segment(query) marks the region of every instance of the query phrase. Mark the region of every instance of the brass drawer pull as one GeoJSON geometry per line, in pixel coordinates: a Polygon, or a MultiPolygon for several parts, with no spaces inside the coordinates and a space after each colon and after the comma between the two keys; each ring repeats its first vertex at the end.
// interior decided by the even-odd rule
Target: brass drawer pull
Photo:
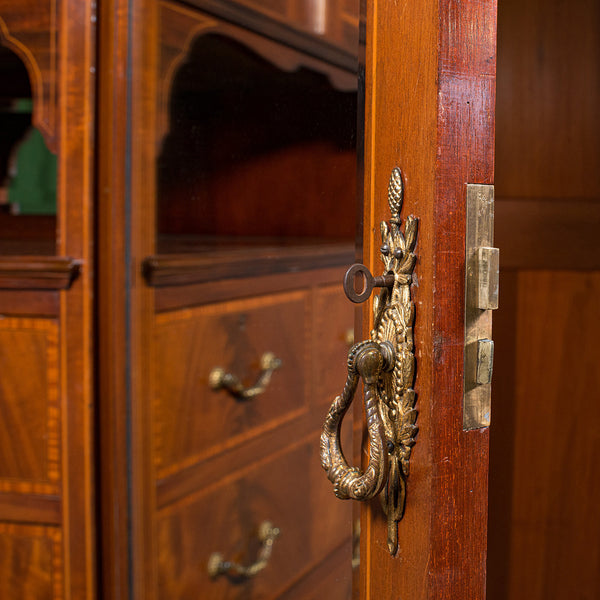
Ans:
{"type": "Polygon", "coordinates": [[[221,367],[217,367],[212,370],[209,376],[209,385],[213,390],[226,389],[236,400],[249,400],[264,393],[270,382],[273,372],[282,366],[282,361],[271,352],[267,352],[262,355],[260,362],[261,368],[261,372],[255,384],[251,387],[246,388],[238,377],[234,374],[228,373],[221,367]]]}
{"type": "Polygon", "coordinates": [[[418,222],[416,218],[408,216],[402,233],[400,214],[403,197],[403,188],[400,170],[394,169],[389,183],[388,198],[391,214],[390,223],[381,222],[382,245],[381,258],[385,266],[382,276],[374,278],[362,264],[351,267],[345,282],[346,293],[353,302],[364,301],[375,286],[384,288],[374,302],[374,325],[370,339],[354,345],[348,354],[348,375],[342,394],[335,398],[326,417],[322,432],[320,449],[321,463],[334,487],[334,494],[342,499],[368,500],[378,495],[388,520],[388,547],[390,554],[395,555],[398,549],[397,525],[404,513],[410,455],[417,433],[414,384],[415,362],[413,338],[414,304],[411,298],[412,273],[416,262],[415,250],[418,222]],[[361,377],[364,383],[364,403],[369,439],[369,463],[364,471],[348,464],[342,451],[340,436],[342,421],[353,399],[361,377]],[[355,275],[362,275],[364,282],[363,292],[357,292],[354,283],[355,275]]]}
{"type": "Polygon", "coordinates": [[[272,554],[274,541],[280,535],[280,530],[269,521],[265,521],[260,524],[258,532],[258,539],[262,545],[256,561],[252,564],[248,566],[244,566],[235,562],[225,560],[222,554],[216,552],[211,555],[208,562],[208,572],[212,579],[221,575],[225,575],[233,579],[247,579],[255,576],[267,566],[272,554]]]}

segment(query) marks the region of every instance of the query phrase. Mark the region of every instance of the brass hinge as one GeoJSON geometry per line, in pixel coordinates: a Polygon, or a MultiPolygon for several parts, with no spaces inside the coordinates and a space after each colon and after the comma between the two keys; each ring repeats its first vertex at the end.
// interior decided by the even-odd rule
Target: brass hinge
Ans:
{"type": "Polygon", "coordinates": [[[466,245],[465,311],[464,395],[463,400],[463,428],[467,430],[490,426],[491,416],[491,383],[493,367],[494,345],[492,338],[492,311],[498,307],[499,267],[499,250],[493,247],[494,213],[494,187],[490,185],[466,184],[466,245]]]}

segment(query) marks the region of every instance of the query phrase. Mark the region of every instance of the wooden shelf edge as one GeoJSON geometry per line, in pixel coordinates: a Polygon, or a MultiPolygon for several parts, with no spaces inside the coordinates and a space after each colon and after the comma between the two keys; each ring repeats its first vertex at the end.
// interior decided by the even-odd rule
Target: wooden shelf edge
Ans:
{"type": "Polygon", "coordinates": [[[18,256],[0,257],[0,289],[47,290],[67,290],[80,273],[82,261],[68,257],[18,256]]]}
{"type": "Polygon", "coordinates": [[[329,246],[290,248],[249,248],[226,252],[211,252],[200,254],[169,254],[150,256],[143,261],[142,270],[148,284],[153,287],[181,286],[216,281],[285,273],[291,273],[347,265],[354,261],[354,248],[350,244],[329,246]]]}

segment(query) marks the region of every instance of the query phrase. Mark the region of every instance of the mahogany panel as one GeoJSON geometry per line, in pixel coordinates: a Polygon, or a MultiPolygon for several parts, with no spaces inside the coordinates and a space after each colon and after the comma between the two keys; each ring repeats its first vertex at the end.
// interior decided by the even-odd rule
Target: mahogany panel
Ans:
{"type": "Polygon", "coordinates": [[[488,547],[486,596],[487,600],[510,600],[507,594],[510,557],[511,508],[513,483],[513,467],[515,463],[514,442],[516,411],[515,403],[517,382],[516,378],[518,309],[519,271],[500,270],[501,299],[498,310],[494,311],[494,367],[492,391],[492,423],[490,429],[489,499],[488,504],[488,547]]]}
{"type": "Polygon", "coordinates": [[[500,262],[502,270],[536,269],[561,270],[600,270],[600,199],[512,198],[498,198],[495,207],[495,245],[500,248],[500,262]],[[560,232],[560,238],[564,243],[558,243],[556,232],[560,232]],[[569,247],[565,252],[565,243],[569,247]]]}
{"type": "Polygon", "coordinates": [[[13,215],[0,213],[0,249],[2,254],[13,255],[31,255],[52,256],[56,254],[55,248],[56,236],[56,217],[45,215],[13,215]]]}
{"type": "Polygon", "coordinates": [[[61,504],[59,496],[35,495],[26,495],[19,493],[9,493],[0,493],[0,514],[2,520],[12,522],[60,525],[61,519],[61,504]]]}
{"type": "Polygon", "coordinates": [[[510,530],[506,533],[509,545],[506,599],[555,600],[572,597],[595,598],[600,595],[600,520],[597,503],[600,492],[600,405],[597,400],[597,391],[600,387],[600,374],[597,368],[600,321],[597,299],[600,293],[600,273],[546,272],[522,271],[518,276],[517,314],[515,352],[513,368],[516,384],[514,388],[513,444],[511,468],[513,472],[512,493],[507,506],[510,530]]]}
{"type": "Polygon", "coordinates": [[[61,0],[58,22],[60,26],[59,109],[60,144],[58,159],[56,255],[81,260],[85,267],[68,291],[61,291],[59,351],[61,404],[62,484],[62,531],[65,549],[63,572],[66,594],[72,598],[91,600],[97,595],[96,571],[95,450],[94,430],[95,424],[95,367],[93,351],[95,346],[95,279],[94,275],[95,253],[94,237],[95,231],[95,104],[97,4],[78,0],[61,0]]]}
{"type": "MultiPolygon", "coordinates": [[[[416,275],[419,283],[413,287],[416,315],[414,332],[417,371],[416,383],[419,434],[412,455],[405,515],[399,526],[399,554],[390,558],[386,542],[386,519],[376,501],[361,511],[361,597],[375,599],[393,595],[414,599],[482,600],[485,596],[488,430],[463,431],[462,400],[464,322],[464,209],[467,183],[493,184],[495,36],[495,2],[444,2],[366,2],[365,98],[364,219],[364,263],[379,272],[379,221],[389,218],[387,183],[395,165],[403,170],[405,187],[403,215],[415,214],[419,219],[416,275]]],[[[366,337],[373,317],[366,306],[362,337],[366,337]]]]}
{"type": "Polygon", "coordinates": [[[64,584],[62,575],[63,563],[63,550],[61,530],[54,527],[4,524],[0,522],[0,596],[7,599],[42,600],[62,600],[64,596],[64,584]]]}
{"type": "Polygon", "coordinates": [[[350,543],[345,543],[324,559],[312,570],[308,574],[278,596],[282,600],[305,600],[309,598],[315,598],[331,600],[349,600],[352,596],[352,583],[351,568],[352,560],[350,543]]]}
{"type": "Polygon", "coordinates": [[[276,449],[270,458],[251,467],[242,476],[226,474],[222,481],[161,511],[158,518],[159,562],[159,597],[165,599],[178,598],[182,600],[195,598],[216,599],[277,597],[298,575],[313,568],[339,545],[348,531],[343,512],[336,515],[324,513],[318,499],[314,497],[313,479],[309,475],[313,464],[318,465],[318,447],[311,439],[286,449],[276,449]],[[223,577],[211,581],[205,568],[212,552],[220,552],[227,558],[249,564],[256,555],[257,545],[253,540],[258,526],[263,520],[269,520],[281,529],[281,534],[274,544],[272,557],[266,569],[253,578],[236,584],[223,577]],[[336,534],[332,537],[324,536],[322,529],[325,524],[336,534]]]}
{"type": "Polygon", "coordinates": [[[0,313],[4,315],[21,316],[57,317],[59,313],[59,292],[55,291],[19,290],[4,290],[0,295],[0,313]]]}
{"type": "Polygon", "coordinates": [[[0,0],[0,42],[16,53],[25,63],[30,77],[34,103],[33,122],[43,135],[50,150],[56,154],[58,148],[58,107],[57,102],[59,81],[58,74],[59,52],[58,17],[58,0],[42,0],[34,2],[16,2],[12,0],[0,0]]]}
{"type": "Polygon", "coordinates": [[[154,429],[155,461],[160,477],[199,461],[201,457],[237,443],[275,426],[279,423],[296,417],[306,410],[306,385],[304,381],[307,368],[308,300],[306,292],[297,292],[224,303],[158,315],[156,345],[156,396],[154,402],[154,429]],[[212,390],[209,385],[209,375],[214,368],[220,367],[237,376],[248,386],[253,384],[260,370],[260,357],[268,350],[282,360],[282,366],[274,372],[272,379],[264,394],[246,401],[237,401],[224,390],[212,390]]]}
{"type": "MultiPolygon", "coordinates": [[[[102,587],[98,596],[104,600],[131,600],[134,567],[144,560],[130,561],[131,549],[136,543],[130,516],[131,490],[130,472],[137,467],[131,464],[130,439],[131,424],[128,419],[129,390],[127,377],[129,362],[127,332],[128,313],[124,309],[129,291],[127,284],[130,266],[127,262],[126,244],[131,238],[126,228],[126,184],[130,175],[125,158],[130,140],[127,134],[131,114],[129,110],[131,80],[128,76],[130,46],[132,42],[130,4],[127,0],[107,0],[99,3],[98,20],[98,34],[97,181],[97,249],[96,276],[98,281],[96,319],[101,332],[96,348],[97,358],[97,394],[102,400],[97,404],[98,426],[98,480],[99,526],[98,547],[102,576],[99,582],[102,587]]],[[[134,81],[151,82],[152,70],[137,62],[143,74],[137,73],[134,81]]],[[[148,36],[157,35],[150,21],[145,26],[148,36]]],[[[142,147],[155,141],[144,138],[142,147]]],[[[137,129],[132,135],[134,139],[142,136],[137,129]]],[[[146,496],[146,490],[142,488],[139,495],[146,496]]],[[[154,181],[153,172],[147,181],[154,181]]],[[[137,21],[141,27],[143,15],[137,21]]],[[[133,153],[134,161],[139,153],[133,153]]],[[[152,232],[146,234],[152,240],[152,232]]]]}
{"type": "Polygon", "coordinates": [[[58,493],[61,475],[58,343],[58,328],[55,320],[7,318],[0,320],[0,361],[3,375],[0,381],[0,464],[0,491],[30,492],[48,494],[58,493]]]}
{"type": "Polygon", "coordinates": [[[594,0],[577,0],[562,2],[504,0],[498,4],[498,76],[496,188],[498,196],[521,198],[600,198],[600,149],[597,141],[600,128],[600,113],[597,108],[600,100],[600,79],[598,65],[600,57],[600,4],[594,0]]]}

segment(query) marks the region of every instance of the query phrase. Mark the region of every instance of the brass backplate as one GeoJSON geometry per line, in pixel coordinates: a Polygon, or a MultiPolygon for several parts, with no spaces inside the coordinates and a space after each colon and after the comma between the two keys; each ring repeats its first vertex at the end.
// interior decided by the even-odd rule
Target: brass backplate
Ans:
{"type": "Polygon", "coordinates": [[[490,185],[468,184],[466,194],[466,245],[465,306],[464,395],[463,400],[463,429],[468,430],[490,426],[491,417],[491,376],[493,365],[492,312],[498,305],[498,249],[493,248],[494,208],[494,187],[490,185]]]}

